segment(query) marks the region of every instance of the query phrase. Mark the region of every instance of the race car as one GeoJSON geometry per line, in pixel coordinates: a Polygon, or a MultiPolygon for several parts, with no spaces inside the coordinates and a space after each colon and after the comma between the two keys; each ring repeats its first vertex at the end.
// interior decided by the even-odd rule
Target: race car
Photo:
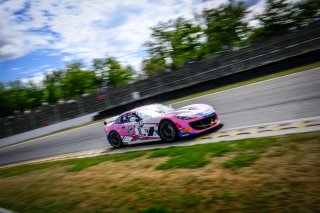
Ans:
{"type": "Polygon", "coordinates": [[[221,123],[214,108],[205,104],[196,104],[190,105],[176,109],[160,104],[153,104],[136,108],[123,113],[113,121],[104,121],[104,127],[106,134],[107,141],[113,147],[118,148],[124,145],[134,144],[146,142],[157,141],[173,142],[179,138],[194,135],[218,127],[221,123]]]}

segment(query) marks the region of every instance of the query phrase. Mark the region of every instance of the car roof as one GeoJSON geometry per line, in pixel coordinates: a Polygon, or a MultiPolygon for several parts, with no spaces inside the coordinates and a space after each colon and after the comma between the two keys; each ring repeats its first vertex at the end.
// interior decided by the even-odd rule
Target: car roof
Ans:
{"type": "Polygon", "coordinates": [[[122,113],[122,114],[119,115],[119,117],[123,115],[132,112],[130,113],[134,112],[139,111],[137,110],[152,106],[160,106],[158,105],[165,106],[161,104],[148,104],[150,105],[146,105],[135,108],[122,113]]]}

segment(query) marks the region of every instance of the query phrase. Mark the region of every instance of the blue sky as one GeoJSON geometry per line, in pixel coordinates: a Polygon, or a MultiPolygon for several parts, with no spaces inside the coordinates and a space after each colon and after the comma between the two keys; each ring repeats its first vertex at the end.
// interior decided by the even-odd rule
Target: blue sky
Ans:
{"type": "MultiPolygon", "coordinates": [[[[213,8],[228,0],[175,0],[139,0],[135,1],[129,0],[118,1],[114,0],[64,0],[60,1],[50,0],[0,0],[0,82],[6,82],[18,79],[25,81],[31,80],[39,82],[43,79],[44,74],[56,69],[64,68],[66,64],[77,61],[82,61],[88,69],[93,59],[109,56],[115,56],[123,65],[130,64],[138,71],[143,58],[148,57],[143,45],[150,37],[150,27],[154,27],[157,23],[179,17],[192,18],[195,11],[199,12],[205,8],[213,8]]],[[[262,8],[262,3],[257,0],[248,0],[247,3],[256,11],[262,8]]]]}

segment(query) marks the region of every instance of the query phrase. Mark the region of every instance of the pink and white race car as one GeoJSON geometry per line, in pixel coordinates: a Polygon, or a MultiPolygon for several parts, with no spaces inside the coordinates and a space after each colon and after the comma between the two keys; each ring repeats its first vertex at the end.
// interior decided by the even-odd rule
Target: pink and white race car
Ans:
{"type": "Polygon", "coordinates": [[[112,146],[117,148],[123,145],[134,144],[145,142],[157,141],[162,140],[168,142],[176,141],[180,137],[185,137],[201,133],[210,129],[212,129],[220,125],[221,123],[213,107],[205,104],[195,104],[176,109],[160,104],[153,104],[136,108],[123,113],[113,121],[108,122],[104,122],[105,126],[104,127],[106,134],[107,140],[112,146]]]}

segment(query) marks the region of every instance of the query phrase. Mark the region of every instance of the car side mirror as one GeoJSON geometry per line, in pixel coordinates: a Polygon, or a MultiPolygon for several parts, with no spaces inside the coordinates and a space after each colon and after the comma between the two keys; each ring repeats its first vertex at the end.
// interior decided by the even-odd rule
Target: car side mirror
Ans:
{"type": "Polygon", "coordinates": [[[107,125],[107,123],[108,122],[104,121],[104,125],[107,125]]]}

